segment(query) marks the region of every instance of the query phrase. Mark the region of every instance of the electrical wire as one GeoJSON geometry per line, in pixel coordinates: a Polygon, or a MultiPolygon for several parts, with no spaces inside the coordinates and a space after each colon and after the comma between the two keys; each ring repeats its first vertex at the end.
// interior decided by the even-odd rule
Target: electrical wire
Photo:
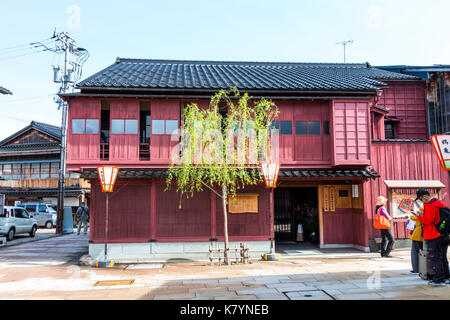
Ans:
{"type": "Polygon", "coordinates": [[[20,99],[11,100],[7,101],[0,101],[0,104],[5,104],[18,102],[22,101],[26,101],[39,99],[49,97],[57,95],[55,94],[51,94],[49,95],[41,96],[31,97],[20,99]]]}
{"type": "MultiPolygon", "coordinates": [[[[30,43],[22,45],[10,47],[4,48],[0,48],[0,52],[6,50],[15,49],[24,47],[28,47],[38,42],[32,42],[34,43],[30,43]]],[[[48,38],[40,41],[38,41],[44,43],[50,41],[48,40],[52,40],[52,38],[48,38]]]]}
{"type": "Polygon", "coordinates": [[[41,50],[39,50],[28,53],[22,54],[20,55],[12,56],[4,58],[0,58],[0,61],[2,61],[16,58],[29,55],[42,52],[44,51],[48,51],[45,49],[41,50]]]}

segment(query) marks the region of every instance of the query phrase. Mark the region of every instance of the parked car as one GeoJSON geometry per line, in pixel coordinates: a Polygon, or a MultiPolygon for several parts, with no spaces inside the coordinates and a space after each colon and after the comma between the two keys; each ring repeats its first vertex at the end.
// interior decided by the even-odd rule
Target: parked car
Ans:
{"type": "Polygon", "coordinates": [[[53,205],[41,202],[31,202],[27,203],[20,203],[16,205],[19,207],[25,208],[32,218],[36,219],[39,227],[51,228],[56,226],[56,222],[57,216],[56,210],[53,209],[53,205]]]}
{"type": "Polygon", "coordinates": [[[12,241],[16,234],[24,234],[28,233],[31,237],[35,236],[37,229],[37,219],[31,218],[27,211],[23,208],[11,206],[5,206],[3,212],[0,212],[0,235],[6,235],[8,241],[12,241]]]}

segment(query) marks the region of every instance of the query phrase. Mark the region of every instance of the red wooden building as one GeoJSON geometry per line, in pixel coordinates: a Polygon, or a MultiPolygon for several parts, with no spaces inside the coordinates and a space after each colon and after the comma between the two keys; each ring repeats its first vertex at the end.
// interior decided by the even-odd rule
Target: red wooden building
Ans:
{"type": "MultiPolygon", "coordinates": [[[[210,242],[223,242],[223,224],[220,199],[211,191],[205,191],[188,200],[182,199],[182,209],[178,208],[180,196],[173,190],[165,191],[165,170],[169,166],[171,148],[175,143],[170,134],[181,126],[184,106],[191,101],[207,107],[211,95],[222,88],[236,87],[256,98],[265,97],[273,100],[281,111],[274,126],[279,129],[281,171],[278,186],[274,193],[275,240],[295,241],[298,225],[302,224],[306,238],[322,247],[355,247],[366,251],[375,250],[379,232],[372,227],[375,199],[379,194],[389,198],[389,212],[395,217],[394,236],[398,239],[407,239],[405,220],[397,208],[401,199],[412,196],[419,187],[427,187],[448,203],[448,173],[442,173],[429,141],[424,81],[419,78],[374,68],[367,64],[274,63],[149,60],[118,59],[114,64],[78,84],[81,93],[63,95],[69,104],[67,170],[79,172],[91,182],[91,214],[90,255],[94,258],[102,258],[104,238],[105,197],[101,190],[96,171],[97,166],[111,164],[120,167],[119,179],[110,200],[109,235],[109,257],[119,262],[161,260],[185,258],[207,259],[210,242]]],[[[229,241],[247,242],[254,257],[270,249],[270,193],[261,185],[247,188],[239,194],[253,196],[252,212],[229,213],[229,241]]]]}

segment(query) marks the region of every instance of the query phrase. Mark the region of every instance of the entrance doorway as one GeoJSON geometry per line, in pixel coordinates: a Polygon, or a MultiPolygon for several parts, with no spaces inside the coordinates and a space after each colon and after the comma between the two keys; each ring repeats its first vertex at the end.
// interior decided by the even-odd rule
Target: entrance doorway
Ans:
{"type": "Polygon", "coordinates": [[[276,188],[274,195],[274,226],[275,240],[279,242],[293,242],[309,244],[319,244],[320,240],[319,231],[318,198],[318,187],[302,187],[300,188],[276,188]],[[303,236],[297,236],[300,224],[303,231],[303,236]]]}

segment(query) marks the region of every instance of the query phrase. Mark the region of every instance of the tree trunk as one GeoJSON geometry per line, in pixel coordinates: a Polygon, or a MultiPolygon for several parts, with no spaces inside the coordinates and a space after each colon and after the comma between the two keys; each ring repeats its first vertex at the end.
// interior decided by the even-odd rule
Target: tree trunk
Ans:
{"type": "Polygon", "coordinates": [[[225,262],[227,265],[231,265],[229,254],[228,232],[227,213],[227,198],[228,198],[227,194],[227,190],[226,181],[225,181],[222,188],[223,203],[224,223],[224,248],[225,248],[224,252],[225,262]]]}

